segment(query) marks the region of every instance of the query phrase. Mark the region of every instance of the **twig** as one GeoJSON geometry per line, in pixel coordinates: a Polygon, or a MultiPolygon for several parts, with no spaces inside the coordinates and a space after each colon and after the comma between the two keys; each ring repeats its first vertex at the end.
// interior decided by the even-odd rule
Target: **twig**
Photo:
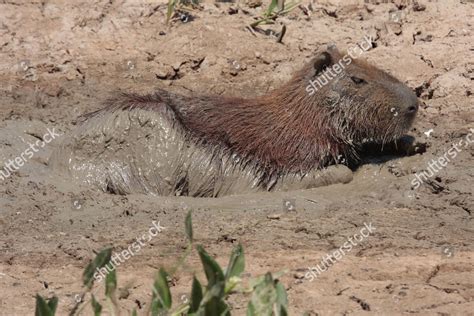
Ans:
{"type": "Polygon", "coordinates": [[[257,37],[257,35],[255,33],[254,28],[253,30],[252,26],[246,26],[246,29],[250,31],[250,32],[253,36],[257,37]]]}
{"type": "Polygon", "coordinates": [[[282,43],[283,38],[286,32],[286,25],[283,25],[282,29],[278,37],[277,42],[278,43],[282,43]]]}

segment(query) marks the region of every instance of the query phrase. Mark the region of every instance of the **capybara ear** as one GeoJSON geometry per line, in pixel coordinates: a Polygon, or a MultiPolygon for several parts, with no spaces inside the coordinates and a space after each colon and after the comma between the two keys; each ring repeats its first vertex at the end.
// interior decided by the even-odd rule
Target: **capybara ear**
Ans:
{"type": "Polygon", "coordinates": [[[319,53],[319,55],[313,60],[313,65],[315,72],[314,76],[315,75],[319,74],[321,72],[330,65],[332,64],[333,60],[333,59],[330,53],[326,51],[319,53]]]}

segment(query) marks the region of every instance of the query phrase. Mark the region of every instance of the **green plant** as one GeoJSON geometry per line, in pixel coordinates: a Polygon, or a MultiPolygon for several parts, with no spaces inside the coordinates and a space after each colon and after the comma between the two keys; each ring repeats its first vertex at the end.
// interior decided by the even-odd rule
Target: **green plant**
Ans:
{"type": "MultiPolygon", "coordinates": [[[[152,297],[146,315],[156,316],[167,315],[173,316],[186,315],[194,316],[215,315],[231,316],[231,309],[226,300],[230,295],[236,294],[249,295],[250,299],[247,308],[247,316],[286,316],[288,303],[286,290],[278,279],[283,273],[279,273],[275,276],[269,273],[251,280],[247,284],[243,284],[241,277],[245,267],[245,258],[243,248],[239,243],[232,251],[227,267],[224,271],[219,264],[209,255],[201,245],[197,245],[196,248],[208,283],[204,287],[194,274],[189,301],[174,307],[168,280],[171,276],[161,267],[155,277],[152,289],[152,297]]],[[[87,266],[83,274],[83,281],[86,291],[69,315],[79,315],[87,304],[85,304],[79,309],[83,296],[89,293],[91,305],[94,315],[98,316],[102,314],[103,308],[92,292],[94,281],[94,271],[103,267],[109,262],[112,254],[112,249],[108,248],[101,251],[87,266]]],[[[109,314],[116,315],[119,309],[116,297],[117,282],[116,271],[113,270],[107,274],[105,281],[105,298],[108,305],[109,314]]],[[[37,294],[35,316],[55,316],[58,301],[57,297],[47,300],[37,294]]],[[[191,213],[190,211],[185,218],[185,231],[188,242],[187,249],[173,270],[171,275],[184,264],[185,260],[194,247],[193,231],[191,213]]],[[[136,316],[137,312],[133,309],[132,316],[136,316]]]]}
{"type": "Polygon", "coordinates": [[[168,24],[171,18],[176,11],[189,11],[188,7],[194,8],[198,6],[199,2],[199,0],[168,0],[167,9],[167,16],[166,23],[168,24]]]}
{"type": "Polygon", "coordinates": [[[250,26],[254,29],[260,25],[270,24],[274,24],[276,19],[281,16],[291,11],[301,3],[298,1],[292,2],[288,5],[285,5],[285,0],[272,0],[269,6],[263,15],[257,21],[253,22],[250,26]]]}

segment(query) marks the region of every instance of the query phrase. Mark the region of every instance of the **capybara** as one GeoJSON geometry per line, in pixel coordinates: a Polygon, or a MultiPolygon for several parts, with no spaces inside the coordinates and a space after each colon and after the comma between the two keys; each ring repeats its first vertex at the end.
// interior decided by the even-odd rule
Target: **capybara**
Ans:
{"type": "Polygon", "coordinates": [[[65,139],[49,160],[54,169],[68,172],[76,180],[116,194],[143,193],[159,195],[185,195],[203,197],[211,197],[250,192],[309,188],[339,182],[349,182],[352,178],[352,171],[340,162],[343,158],[346,164],[357,163],[362,144],[369,141],[382,144],[396,140],[405,134],[412,124],[418,109],[418,98],[406,85],[387,73],[359,59],[351,60],[342,71],[316,91],[307,92],[308,83],[345,58],[334,46],[322,50],[284,85],[264,95],[254,98],[191,95],[185,96],[158,89],[155,93],[145,96],[122,94],[108,101],[103,109],[85,116],[85,121],[65,139]]]}

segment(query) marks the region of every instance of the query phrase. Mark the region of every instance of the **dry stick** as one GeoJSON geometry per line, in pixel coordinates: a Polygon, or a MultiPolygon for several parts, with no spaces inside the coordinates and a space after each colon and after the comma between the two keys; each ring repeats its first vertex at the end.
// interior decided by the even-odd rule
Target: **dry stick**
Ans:
{"type": "Polygon", "coordinates": [[[278,43],[282,43],[283,38],[286,32],[286,25],[283,25],[282,29],[278,37],[277,42],[278,43]]]}
{"type": "Polygon", "coordinates": [[[250,26],[246,26],[246,29],[249,30],[252,35],[256,37],[257,35],[255,33],[254,29],[250,26]]]}
{"type": "Polygon", "coordinates": [[[310,9],[308,9],[308,7],[302,4],[301,3],[298,7],[305,15],[310,16],[310,9]]]}
{"type": "Polygon", "coordinates": [[[314,200],[306,198],[304,199],[306,200],[313,203],[318,204],[318,202],[314,200]]]}
{"type": "Polygon", "coordinates": [[[79,307],[83,301],[85,294],[85,292],[80,295],[80,300],[78,301],[76,300],[76,296],[80,294],[76,294],[75,299],[76,304],[74,306],[72,310],[70,311],[69,316],[71,316],[75,315],[76,312],[79,307]]]}
{"type": "Polygon", "coordinates": [[[96,289],[89,289],[82,293],[81,294],[81,299],[78,303],[77,300],[75,305],[69,314],[69,316],[80,315],[80,314],[87,305],[88,307],[88,303],[91,302],[93,293],[94,295],[95,293],[96,295],[100,288],[100,284],[99,287],[94,288],[96,289]],[[84,298],[87,293],[89,293],[91,294],[91,298],[86,301],[84,301],[84,298]],[[81,306],[81,307],[79,310],[78,308],[81,306]]]}
{"type": "Polygon", "coordinates": [[[278,0],[277,3],[277,7],[279,11],[283,11],[284,9],[285,4],[285,0],[278,0]]]}
{"type": "Polygon", "coordinates": [[[277,15],[273,15],[273,16],[267,18],[263,18],[254,22],[249,26],[253,29],[255,29],[258,25],[263,24],[272,24],[276,23],[274,21],[277,17],[277,15]]]}

